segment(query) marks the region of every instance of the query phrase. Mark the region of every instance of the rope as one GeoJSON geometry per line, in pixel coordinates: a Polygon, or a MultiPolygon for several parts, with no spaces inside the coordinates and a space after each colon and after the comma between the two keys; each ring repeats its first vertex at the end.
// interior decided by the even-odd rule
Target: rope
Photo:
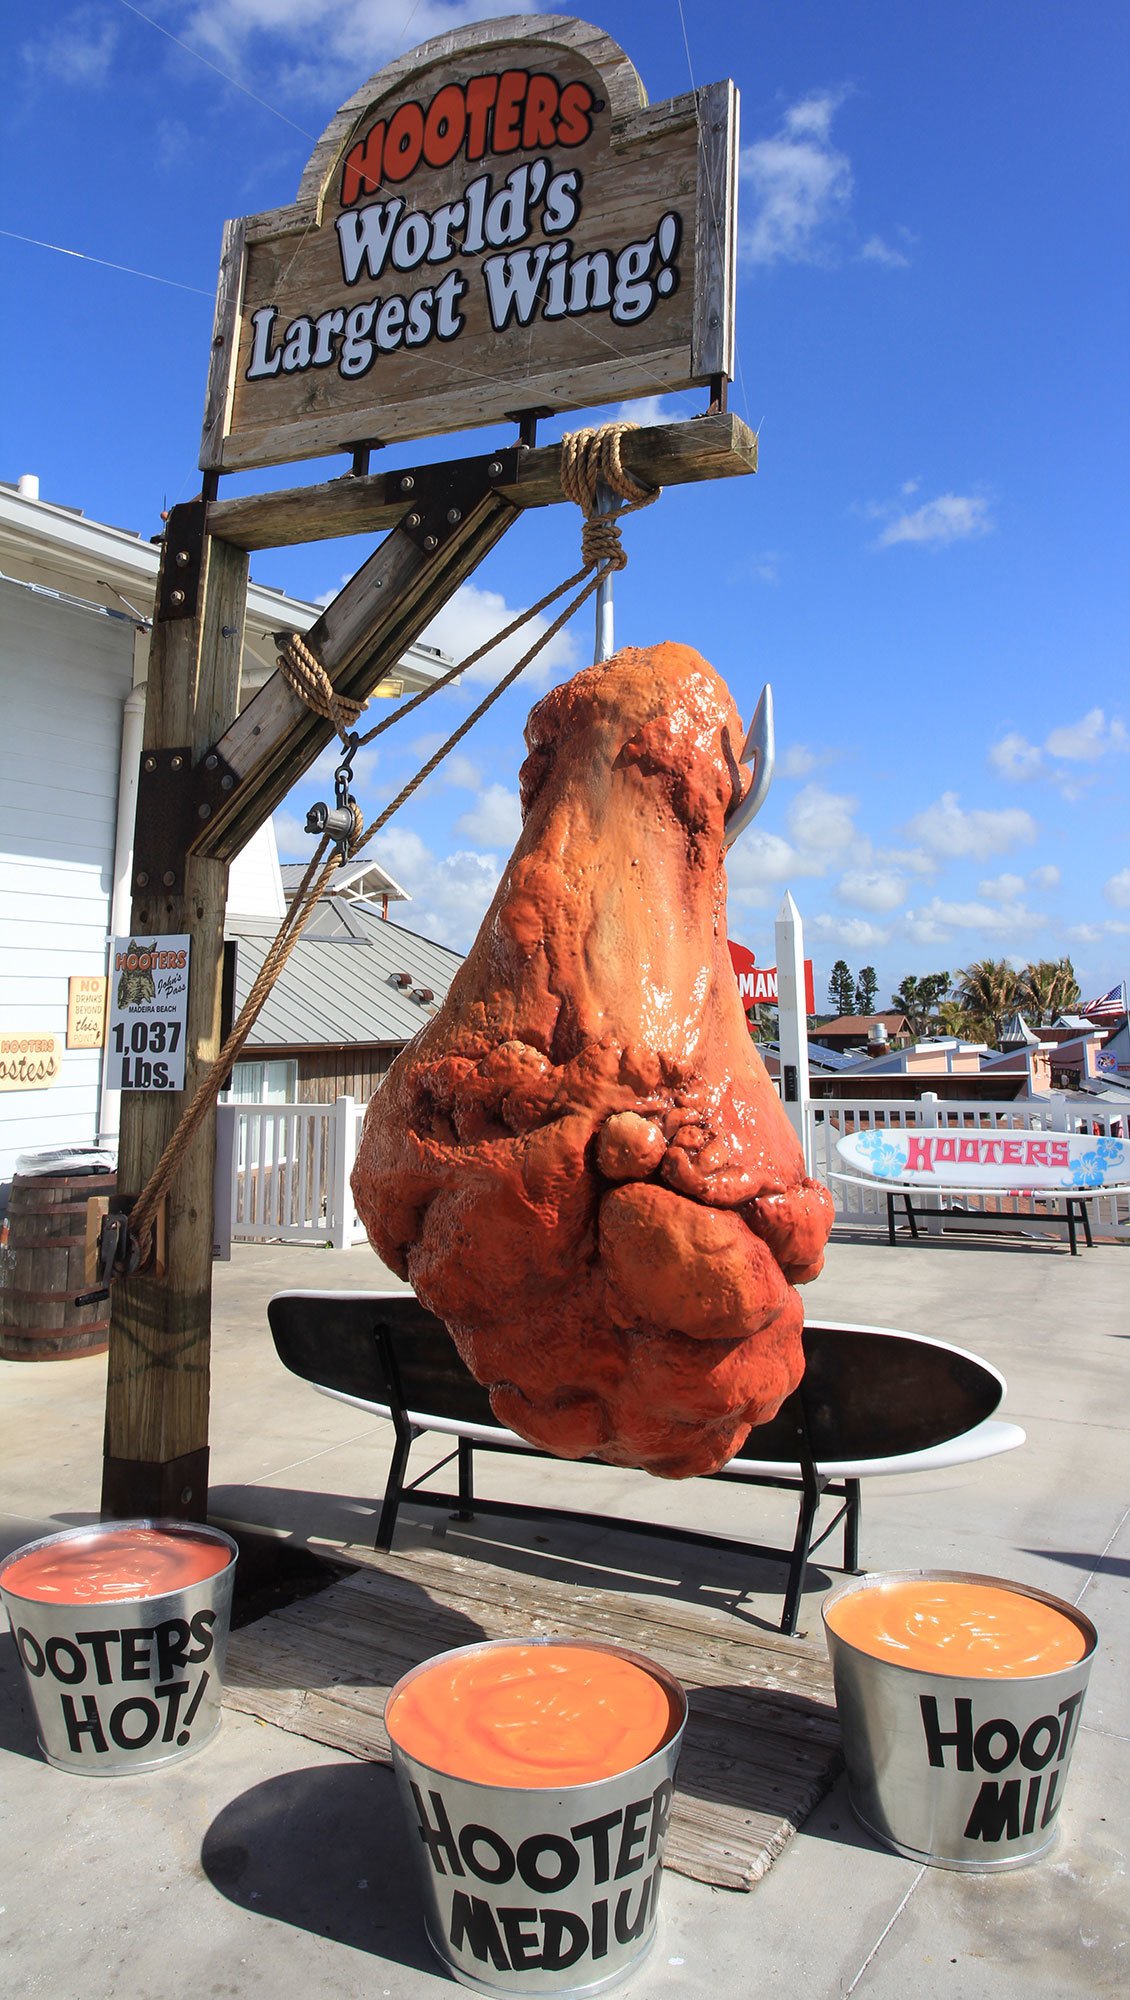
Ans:
{"type": "MultiPolygon", "coordinates": [[[[568,434],[562,442],[562,490],[584,513],[581,568],[424,690],[360,738],[354,749],[369,743],[576,586],[578,592],[521,657],[367,828],[359,808],[353,803],[354,830],[346,845],[351,860],[370,842],[612,572],[623,569],[627,561],[616,518],[596,512],[601,484],[622,502],[621,512],[634,512],[658,499],[660,491],[642,488],[620,462],[620,442],[631,423],[620,423],[568,434]]],[[[308,920],[345,855],[337,847],[326,861],[328,838],[322,838],[253,983],[250,992],[215,1061],[200,1083],[129,1215],[129,1231],[138,1246],[141,1267],[148,1262],[156,1213],[199,1127],[213,1105],[308,920]]],[[[303,701],[345,735],[366,705],[336,692],[320,659],[297,633],[279,654],[279,670],[303,701]]]]}
{"type": "Polygon", "coordinates": [[[367,702],[354,700],[335,689],[322,662],[298,632],[290,635],[285,646],[277,654],[277,666],[294,693],[315,713],[330,721],[343,738],[367,706],[367,702]]]}

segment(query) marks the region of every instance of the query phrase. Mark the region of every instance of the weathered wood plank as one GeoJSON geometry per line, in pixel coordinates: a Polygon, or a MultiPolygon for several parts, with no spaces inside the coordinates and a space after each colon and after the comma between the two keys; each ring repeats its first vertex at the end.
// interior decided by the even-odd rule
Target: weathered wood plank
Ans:
{"type": "MultiPolygon", "coordinates": [[[[433,554],[425,553],[403,529],[394,531],[304,636],[321,658],[336,689],[355,698],[366,699],[429,622],[517,519],[517,510],[501,496],[488,492],[477,505],[470,507],[444,547],[433,554]]],[[[335,734],[332,725],[301,703],[276,671],[214,746],[244,781],[213,814],[197,849],[228,861],[250,838],[335,734]]]]}
{"type": "Polygon", "coordinates": [[[228,1655],[226,1705],[361,1758],[387,1763],[390,1755],[382,1714],[389,1689],[406,1669],[452,1646],[495,1637],[551,1636],[615,1637],[660,1660],[689,1687],[690,1712],[665,1865],[714,1885],[747,1890],[761,1878],[837,1773],[839,1757],[829,1664],[821,1651],[800,1641],[726,1626],[716,1609],[570,1585],[437,1549],[370,1558],[354,1576],[234,1634],[228,1655]]]}
{"type": "MultiPolygon", "coordinates": [[[[398,523],[409,508],[401,486],[406,468],[394,472],[344,477],[319,484],[215,501],[208,512],[210,534],[250,551],[351,534],[386,531],[398,523]]],[[[631,475],[646,486],[660,487],[749,474],[757,470],[757,437],[746,424],[731,412],[642,428],[625,436],[621,459],[631,475]]],[[[539,507],[563,501],[560,478],[561,446],[553,444],[521,453],[517,481],[499,481],[494,490],[519,508],[539,507]]],[[[415,469],[419,482],[444,475],[441,464],[415,469]]]]}
{"type": "MultiPolygon", "coordinates": [[[[206,1508],[215,1115],[199,1129],[171,1185],[166,1276],[147,1273],[115,1284],[112,1295],[106,1414],[103,1507],[113,1515],[182,1514],[201,1519],[206,1508]]],[[[184,1093],[123,1093],[118,1190],[136,1195],[153,1169],[203,1074],[211,1067],[220,1045],[222,961],[227,868],[215,859],[189,856],[181,892],[152,884],[135,894],[132,911],[133,934],[188,933],[191,939],[184,1093]]],[[[199,615],[154,626],[150,650],[144,748],[186,747],[202,755],[237,706],[247,582],[247,557],[229,545],[205,544],[199,615]]]]}

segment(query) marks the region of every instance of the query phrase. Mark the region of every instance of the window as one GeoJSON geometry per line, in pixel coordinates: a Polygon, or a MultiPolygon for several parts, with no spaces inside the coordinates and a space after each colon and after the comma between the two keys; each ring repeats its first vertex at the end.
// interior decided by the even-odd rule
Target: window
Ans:
{"type": "Polygon", "coordinates": [[[283,1104],[297,1102],[297,1061],[294,1057],[259,1061],[239,1061],[234,1065],[229,1083],[223,1094],[224,1102],[283,1104]]]}

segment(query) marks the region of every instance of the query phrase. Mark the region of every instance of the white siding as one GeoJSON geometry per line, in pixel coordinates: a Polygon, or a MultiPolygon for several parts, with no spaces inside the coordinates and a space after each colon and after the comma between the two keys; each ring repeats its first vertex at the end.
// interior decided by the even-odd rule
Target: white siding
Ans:
{"type": "Polygon", "coordinates": [[[17,1153],[47,1146],[92,1143],[97,1134],[101,1052],[64,1050],[69,976],[105,973],[114,845],[122,706],[132,683],[133,631],[130,622],[57,602],[0,579],[0,686],[3,696],[0,741],[0,1027],[54,1031],[64,1045],[62,1075],[44,1090],[0,1092],[0,1183],[9,1180],[17,1153]]]}

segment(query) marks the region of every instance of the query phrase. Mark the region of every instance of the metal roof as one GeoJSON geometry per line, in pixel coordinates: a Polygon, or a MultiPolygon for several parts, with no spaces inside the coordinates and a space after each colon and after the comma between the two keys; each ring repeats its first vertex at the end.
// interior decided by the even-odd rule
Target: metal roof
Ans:
{"type": "MultiPolygon", "coordinates": [[[[306,932],[295,946],[248,1039],[248,1049],[351,1045],[403,1045],[435,1014],[463,960],[461,953],[406,930],[358,902],[339,903],[327,896],[315,911],[306,932]],[[434,995],[430,1002],[417,997],[428,989],[434,995]],[[397,983],[406,974],[408,984],[397,983]]],[[[276,930],[271,922],[237,919],[228,928],[237,941],[236,1008],[242,1007],[276,930]]]]}

